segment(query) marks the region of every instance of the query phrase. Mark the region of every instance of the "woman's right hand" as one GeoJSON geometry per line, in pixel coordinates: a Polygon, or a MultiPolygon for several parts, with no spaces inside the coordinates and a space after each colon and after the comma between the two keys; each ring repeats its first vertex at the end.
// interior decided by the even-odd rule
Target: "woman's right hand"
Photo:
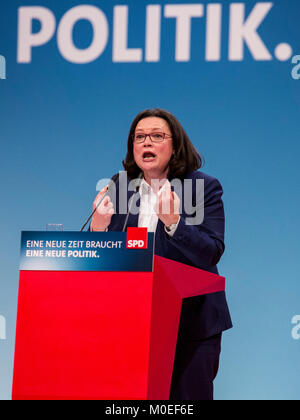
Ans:
{"type": "MultiPolygon", "coordinates": [[[[114,213],[114,209],[113,204],[109,196],[106,196],[94,214],[91,224],[91,232],[95,231],[102,232],[106,230],[109,225],[111,221],[112,216],[114,213]]],[[[95,200],[93,204],[93,210],[94,210],[105,194],[108,189],[108,185],[102,190],[100,191],[95,200]]]]}

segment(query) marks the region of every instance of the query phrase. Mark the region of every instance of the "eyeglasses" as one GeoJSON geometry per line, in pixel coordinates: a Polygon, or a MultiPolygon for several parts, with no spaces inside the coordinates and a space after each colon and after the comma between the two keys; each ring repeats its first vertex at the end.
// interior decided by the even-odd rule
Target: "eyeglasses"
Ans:
{"type": "Polygon", "coordinates": [[[161,132],[157,132],[149,134],[145,134],[139,133],[134,135],[134,142],[139,144],[144,143],[147,137],[149,136],[150,140],[154,143],[162,143],[165,139],[167,137],[172,137],[171,135],[161,132]]]}

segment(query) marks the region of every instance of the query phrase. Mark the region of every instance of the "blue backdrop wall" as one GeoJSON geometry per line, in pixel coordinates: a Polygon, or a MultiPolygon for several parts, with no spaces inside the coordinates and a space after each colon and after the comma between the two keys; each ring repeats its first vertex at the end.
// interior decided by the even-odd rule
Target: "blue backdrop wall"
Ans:
{"type": "Polygon", "coordinates": [[[300,291],[298,239],[300,206],[298,165],[300,148],[300,41],[299,28],[300,6],[298,0],[275,0],[271,2],[242,1],[120,0],[77,1],[73,0],[40,0],[22,1],[12,0],[0,3],[0,177],[1,181],[0,300],[0,399],[9,399],[11,395],[18,285],[20,230],[44,230],[47,223],[63,223],[66,230],[78,230],[90,211],[98,180],[109,177],[120,169],[125,154],[127,133],[132,120],[140,110],[151,107],[162,107],[175,114],[206,161],[204,171],[218,178],[223,186],[227,220],[226,251],[219,265],[220,273],[227,277],[227,294],[235,328],[224,334],[220,371],[215,385],[217,399],[300,399],[300,291]]]}

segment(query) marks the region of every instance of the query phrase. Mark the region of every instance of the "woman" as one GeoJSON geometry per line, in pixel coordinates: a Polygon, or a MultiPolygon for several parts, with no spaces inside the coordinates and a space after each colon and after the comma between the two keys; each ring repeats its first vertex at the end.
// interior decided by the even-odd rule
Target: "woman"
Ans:
{"type": "MultiPolygon", "coordinates": [[[[130,214],[126,224],[126,216],[118,212],[118,203],[114,206],[109,197],[105,198],[92,218],[91,231],[122,230],[124,223],[128,226],[139,226],[148,227],[149,231],[155,232],[155,254],[170,259],[218,274],[216,265],[224,251],[224,211],[221,197],[223,192],[220,184],[216,179],[198,171],[202,164],[201,159],[178,120],[169,112],[159,109],[142,111],[134,120],[129,133],[127,155],[123,163],[129,179],[137,179],[142,171],[143,177],[139,190],[139,214],[130,214]],[[195,212],[203,210],[203,200],[199,195],[197,184],[200,180],[204,180],[204,219],[200,221],[195,217],[190,218],[185,208],[194,208],[195,212]],[[172,190],[171,183],[174,179],[182,181],[182,194],[172,190]],[[191,194],[186,194],[187,179],[191,183],[191,194]],[[193,202],[186,204],[187,198],[193,202]]],[[[171,400],[213,400],[213,382],[218,371],[222,332],[232,327],[230,316],[224,291],[208,295],[185,299],[183,303],[170,396],[171,400]]],[[[98,194],[94,203],[94,208],[105,193],[106,188],[98,194]]]]}

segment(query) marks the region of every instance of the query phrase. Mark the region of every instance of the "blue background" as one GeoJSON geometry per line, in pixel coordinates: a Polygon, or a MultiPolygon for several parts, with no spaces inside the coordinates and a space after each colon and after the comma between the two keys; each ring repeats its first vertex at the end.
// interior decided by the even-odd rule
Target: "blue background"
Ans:
{"type": "MultiPolygon", "coordinates": [[[[300,342],[291,338],[291,318],[300,311],[299,252],[298,246],[300,205],[298,172],[300,145],[300,80],[293,80],[291,59],[280,63],[274,56],[274,49],[281,42],[288,42],[293,48],[293,55],[300,54],[299,18],[300,10],[299,0],[277,0],[259,29],[259,33],[273,57],[273,61],[255,61],[246,46],[243,62],[228,61],[228,37],[229,1],[219,1],[223,5],[222,56],[220,62],[207,62],[204,58],[205,34],[204,18],[193,21],[191,60],[185,63],[175,62],[175,19],[163,19],[161,39],[161,60],[157,63],[112,63],[112,29],[114,5],[125,4],[129,6],[129,47],[144,48],[145,8],[151,2],[142,0],[106,0],[84,2],[100,7],[108,19],[110,30],[108,45],[100,58],[89,64],[77,65],[67,62],[59,53],[55,37],[46,45],[33,49],[32,63],[28,64],[17,63],[17,7],[38,5],[50,8],[58,22],[66,11],[83,2],[67,0],[23,1],[10,0],[0,4],[0,53],[7,59],[7,80],[0,80],[0,177],[1,181],[0,312],[7,319],[7,339],[0,342],[0,398],[9,399],[11,395],[18,285],[20,230],[44,230],[47,223],[62,223],[68,231],[78,231],[90,212],[99,179],[109,177],[122,168],[121,161],[125,158],[127,136],[130,125],[137,112],[150,107],[165,108],[177,116],[195,145],[205,158],[204,171],[220,180],[224,189],[224,201],[227,219],[226,242],[227,248],[219,266],[220,273],[227,278],[227,294],[235,328],[224,334],[223,349],[219,374],[215,384],[215,399],[300,399],[300,342]]],[[[91,40],[91,27],[84,20],[76,25],[74,38],[79,48],[86,48],[91,40]]],[[[173,0],[152,2],[156,4],[197,3],[173,0]]],[[[255,2],[247,0],[247,14],[251,11],[255,2]]]]}

